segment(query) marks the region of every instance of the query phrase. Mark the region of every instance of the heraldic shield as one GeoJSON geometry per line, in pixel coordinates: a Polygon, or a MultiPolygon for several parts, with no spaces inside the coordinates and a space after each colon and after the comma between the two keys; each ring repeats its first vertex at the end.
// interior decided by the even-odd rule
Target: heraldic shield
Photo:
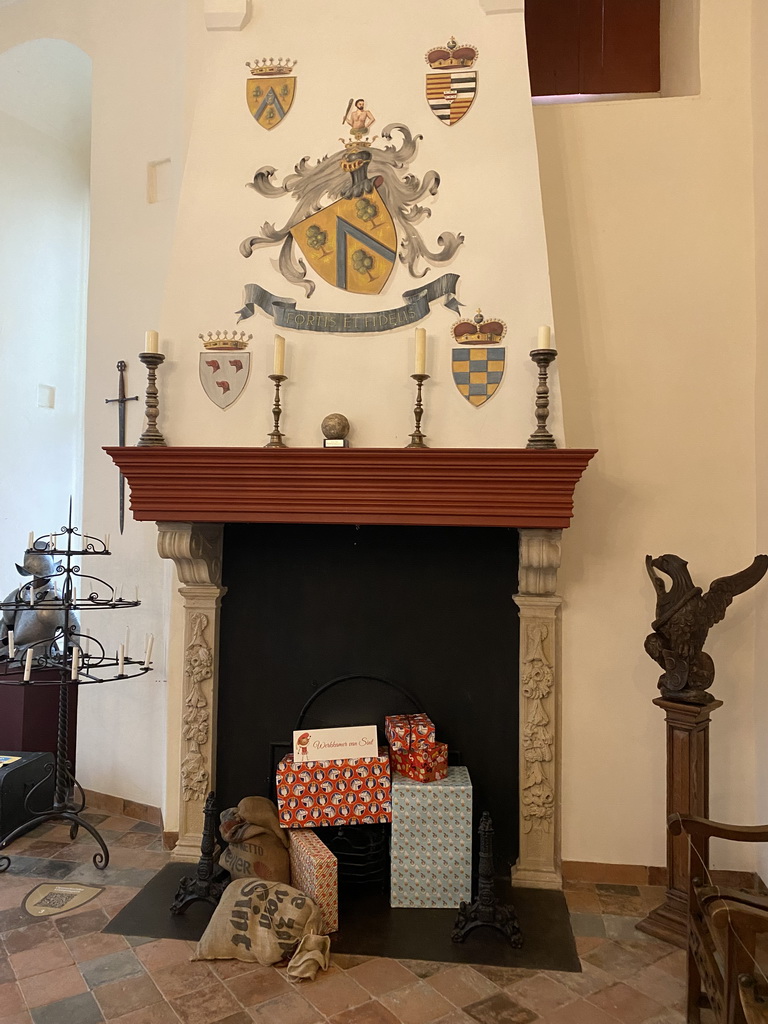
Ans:
{"type": "Polygon", "coordinates": [[[248,381],[250,370],[250,352],[234,350],[208,350],[199,354],[199,370],[201,383],[207,396],[221,409],[227,409],[240,397],[248,381]]]}
{"type": "Polygon", "coordinates": [[[436,117],[449,127],[461,120],[471,107],[477,91],[477,71],[460,70],[451,72],[431,73],[426,76],[426,95],[429,106],[436,117]]]}
{"type": "Polygon", "coordinates": [[[289,111],[294,101],[297,78],[292,77],[273,77],[262,79],[249,78],[246,82],[246,96],[249,109],[257,122],[265,129],[271,130],[280,124],[289,111]]]}
{"type": "Polygon", "coordinates": [[[291,228],[291,234],[312,268],[327,283],[353,293],[364,294],[378,294],[386,283],[395,263],[397,239],[394,221],[378,191],[374,188],[370,194],[360,198],[341,199],[291,228]]]}
{"type": "Polygon", "coordinates": [[[492,348],[452,348],[452,375],[458,390],[473,406],[478,407],[484,404],[497,390],[502,380],[505,363],[505,347],[494,347],[492,348]]]}
{"type": "Polygon", "coordinates": [[[104,891],[104,886],[100,887],[75,883],[59,882],[61,883],[43,883],[34,888],[24,899],[23,908],[27,914],[33,917],[54,916],[83,906],[98,896],[104,891]]]}

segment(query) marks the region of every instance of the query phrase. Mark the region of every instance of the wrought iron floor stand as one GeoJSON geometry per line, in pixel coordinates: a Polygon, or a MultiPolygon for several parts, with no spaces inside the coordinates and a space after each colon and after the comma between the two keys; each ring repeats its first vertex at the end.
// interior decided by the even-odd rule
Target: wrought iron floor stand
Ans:
{"type": "Polygon", "coordinates": [[[207,797],[204,809],[204,822],[201,846],[201,856],[198,863],[195,875],[183,876],[170,909],[173,914],[183,913],[194,902],[207,902],[213,906],[217,906],[226,887],[231,879],[230,874],[214,861],[216,841],[216,811],[215,794],[212,790],[207,797]]]}
{"type": "Polygon", "coordinates": [[[495,893],[492,841],[493,831],[492,822],[489,814],[486,810],[482,815],[478,830],[479,844],[478,897],[470,906],[462,900],[451,937],[454,942],[462,942],[473,929],[484,926],[493,928],[501,932],[516,949],[523,945],[523,937],[514,908],[510,905],[501,904],[495,893]]]}
{"type": "MultiPolygon", "coordinates": [[[[0,841],[0,851],[4,849],[14,841],[48,821],[62,821],[70,823],[70,838],[74,841],[80,827],[89,832],[101,848],[92,858],[96,868],[103,870],[109,862],[109,852],[104,840],[96,828],[81,816],[86,804],[85,795],[82,788],[75,778],[67,758],[69,705],[69,686],[77,684],[68,679],[59,683],[59,702],[57,732],[57,749],[55,761],[49,765],[45,775],[27,794],[24,805],[31,818],[15,829],[0,841]],[[52,806],[37,811],[33,809],[35,795],[52,776],[54,781],[54,797],[52,806]]],[[[0,854],[0,874],[10,868],[11,858],[0,854]]]]}

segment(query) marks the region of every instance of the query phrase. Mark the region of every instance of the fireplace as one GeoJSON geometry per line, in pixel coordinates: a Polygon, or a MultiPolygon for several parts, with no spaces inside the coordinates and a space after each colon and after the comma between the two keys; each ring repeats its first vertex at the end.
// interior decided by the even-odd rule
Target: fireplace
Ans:
{"type": "MultiPolygon", "coordinates": [[[[518,759],[517,799],[509,802],[519,807],[519,854],[512,881],[526,886],[559,887],[559,784],[557,718],[559,668],[557,663],[560,598],[555,594],[561,530],[570,523],[574,487],[594,452],[590,450],[454,449],[406,450],[378,449],[324,450],[320,449],[156,448],[114,448],[106,449],[129,481],[134,518],[158,521],[160,555],[176,563],[185,609],[183,644],[184,680],[179,772],[181,792],[179,834],[174,858],[193,861],[198,859],[204,796],[216,783],[217,711],[229,712],[218,679],[230,672],[226,622],[222,628],[222,605],[232,554],[224,544],[225,524],[326,524],[330,526],[457,527],[517,529],[519,542],[518,586],[510,565],[507,589],[518,609],[519,725],[513,730],[514,714],[510,710],[507,724],[518,759]],[[222,579],[222,554],[228,563],[222,579]]],[[[282,577],[282,559],[268,570],[251,567],[250,580],[261,593],[266,624],[286,623],[288,597],[269,600],[282,577]]],[[[416,625],[427,596],[412,555],[413,589],[400,596],[404,616],[416,625]]],[[[343,615],[345,610],[317,608],[317,615],[343,615]]],[[[515,679],[514,665],[509,666],[508,678],[515,679]]],[[[506,656],[514,662],[517,645],[506,656]]],[[[430,694],[421,694],[427,711],[430,694]]],[[[354,670],[370,673],[368,664],[354,670]]]]}

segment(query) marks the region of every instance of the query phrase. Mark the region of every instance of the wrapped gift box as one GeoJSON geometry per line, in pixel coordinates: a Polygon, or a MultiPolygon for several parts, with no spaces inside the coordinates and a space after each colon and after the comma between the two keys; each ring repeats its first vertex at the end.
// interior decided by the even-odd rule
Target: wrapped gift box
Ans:
{"type": "Polygon", "coordinates": [[[440,780],[446,777],[448,764],[447,745],[435,742],[435,727],[426,714],[387,716],[385,720],[385,733],[390,746],[392,766],[396,771],[420,783],[440,780]]]}
{"type": "Polygon", "coordinates": [[[305,829],[293,829],[289,831],[290,846],[291,884],[314,900],[321,909],[323,918],[323,933],[328,933],[338,931],[338,881],[337,858],[314,833],[305,829]]]}
{"type": "Polygon", "coordinates": [[[461,901],[471,902],[472,894],[471,874],[472,862],[472,786],[467,768],[451,766],[444,780],[428,783],[421,783],[398,774],[392,777],[391,906],[404,908],[457,908],[461,901]]]}
{"type": "Polygon", "coordinates": [[[428,744],[416,743],[409,750],[399,749],[392,749],[390,755],[393,770],[420,783],[438,781],[446,778],[448,771],[448,751],[447,744],[442,743],[428,744]]]}
{"type": "Polygon", "coordinates": [[[392,822],[390,761],[386,748],[380,748],[377,757],[309,761],[294,765],[292,756],[287,756],[279,762],[276,772],[276,793],[280,824],[284,828],[299,828],[392,822]]]}

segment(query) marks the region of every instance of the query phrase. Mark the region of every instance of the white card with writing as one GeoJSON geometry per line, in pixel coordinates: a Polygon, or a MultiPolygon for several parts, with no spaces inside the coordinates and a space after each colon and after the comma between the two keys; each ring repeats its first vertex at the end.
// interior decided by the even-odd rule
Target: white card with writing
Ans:
{"type": "Polygon", "coordinates": [[[331,760],[337,758],[376,757],[378,753],[377,729],[375,725],[366,726],[293,731],[293,757],[294,763],[318,760],[331,760]]]}

